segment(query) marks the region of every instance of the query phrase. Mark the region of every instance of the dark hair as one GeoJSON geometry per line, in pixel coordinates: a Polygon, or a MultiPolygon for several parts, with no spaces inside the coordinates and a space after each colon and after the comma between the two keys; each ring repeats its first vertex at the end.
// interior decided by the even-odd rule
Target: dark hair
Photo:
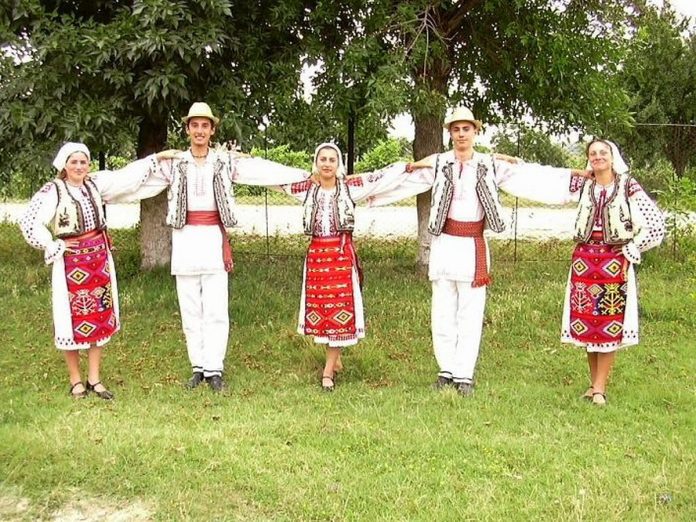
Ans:
{"type": "Polygon", "coordinates": [[[610,142],[608,140],[600,138],[594,138],[588,143],[586,147],[585,152],[586,157],[590,156],[589,155],[589,150],[592,145],[596,143],[601,143],[609,147],[612,156],[613,158],[613,149],[610,142]]]}

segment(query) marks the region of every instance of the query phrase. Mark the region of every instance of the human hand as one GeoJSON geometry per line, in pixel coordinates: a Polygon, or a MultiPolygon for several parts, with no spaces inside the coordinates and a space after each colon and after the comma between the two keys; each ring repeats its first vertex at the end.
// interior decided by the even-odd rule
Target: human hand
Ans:
{"type": "Polygon", "coordinates": [[[79,241],[75,239],[64,239],[63,241],[65,245],[65,248],[66,252],[72,253],[76,253],[77,246],[78,248],[79,246],[79,241]]]}
{"type": "Polygon", "coordinates": [[[413,164],[409,162],[405,166],[405,172],[408,173],[412,173],[414,169],[414,168],[413,164]]]}
{"type": "Polygon", "coordinates": [[[157,160],[161,160],[174,159],[178,157],[183,152],[176,149],[169,149],[165,150],[159,152],[155,154],[157,160]]]}
{"type": "Polygon", "coordinates": [[[594,174],[592,170],[572,169],[571,170],[571,175],[588,179],[594,179],[594,174]]]}
{"type": "Polygon", "coordinates": [[[517,164],[523,162],[520,158],[513,156],[508,155],[499,153],[494,153],[493,155],[494,159],[504,161],[513,164],[517,164]]]}

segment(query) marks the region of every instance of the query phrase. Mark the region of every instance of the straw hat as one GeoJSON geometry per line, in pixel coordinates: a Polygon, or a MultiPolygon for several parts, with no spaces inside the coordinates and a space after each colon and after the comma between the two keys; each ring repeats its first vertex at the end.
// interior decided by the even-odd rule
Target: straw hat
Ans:
{"type": "Polygon", "coordinates": [[[190,108],[187,116],[181,119],[186,126],[190,119],[196,117],[200,117],[207,118],[212,121],[215,126],[217,126],[220,120],[214,116],[211,109],[207,103],[201,102],[194,102],[190,108]]]}
{"type": "Polygon", "coordinates": [[[476,119],[470,109],[466,107],[456,107],[446,116],[443,127],[448,130],[449,130],[451,124],[455,122],[461,121],[473,123],[477,130],[481,130],[482,122],[476,119]]]}

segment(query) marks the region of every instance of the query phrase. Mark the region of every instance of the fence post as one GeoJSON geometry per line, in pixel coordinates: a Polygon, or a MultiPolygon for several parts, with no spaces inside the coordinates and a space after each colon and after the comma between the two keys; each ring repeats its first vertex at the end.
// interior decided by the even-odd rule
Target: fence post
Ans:
{"type": "MultiPolygon", "coordinates": [[[[264,199],[265,221],[266,252],[266,256],[270,258],[270,248],[269,225],[268,196],[268,188],[264,186],[264,199]]],[[[264,159],[268,160],[268,150],[267,127],[264,131],[264,159]]]]}
{"type": "MultiPolygon", "coordinates": [[[[519,198],[515,197],[515,203],[513,212],[512,216],[513,224],[513,264],[517,262],[518,222],[518,210],[519,198]]],[[[517,157],[520,157],[521,152],[520,135],[520,128],[518,123],[517,130],[517,157]]]]}

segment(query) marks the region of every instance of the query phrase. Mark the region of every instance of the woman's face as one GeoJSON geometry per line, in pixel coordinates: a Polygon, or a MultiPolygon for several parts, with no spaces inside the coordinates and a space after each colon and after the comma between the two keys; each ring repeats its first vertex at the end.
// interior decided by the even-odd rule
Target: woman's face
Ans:
{"type": "Polygon", "coordinates": [[[588,160],[593,171],[599,171],[610,170],[612,167],[612,153],[611,149],[607,144],[600,142],[593,142],[588,149],[588,160]]]}
{"type": "Polygon", "coordinates": [[[320,176],[324,179],[330,179],[336,176],[338,165],[338,153],[332,148],[323,148],[318,152],[316,163],[320,176]]]}
{"type": "Polygon", "coordinates": [[[75,152],[69,156],[64,168],[66,181],[73,185],[79,185],[83,184],[85,178],[89,172],[90,165],[89,160],[85,154],[81,152],[75,152]]]}

